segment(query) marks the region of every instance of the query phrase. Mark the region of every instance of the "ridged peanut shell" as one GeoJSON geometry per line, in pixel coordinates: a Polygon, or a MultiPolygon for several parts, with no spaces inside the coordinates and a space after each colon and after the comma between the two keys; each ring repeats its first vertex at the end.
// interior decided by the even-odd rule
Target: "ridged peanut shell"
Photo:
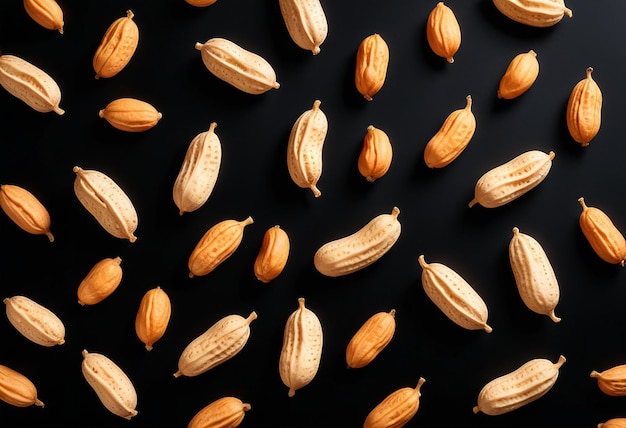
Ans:
{"type": "Polygon", "coordinates": [[[200,410],[190,421],[187,428],[233,428],[238,427],[242,422],[246,412],[251,409],[251,404],[242,402],[239,398],[228,396],[217,399],[200,410]]]}
{"type": "Polygon", "coordinates": [[[543,28],[555,25],[562,20],[563,16],[572,17],[572,11],[566,7],[563,0],[493,0],[494,6],[504,15],[516,22],[529,26],[543,28]]]}
{"type": "Polygon", "coordinates": [[[603,260],[611,264],[617,264],[624,266],[626,258],[626,240],[623,235],[610,218],[604,211],[596,207],[587,206],[583,197],[579,197],[578,201],[582,208],[579,218],[579,225],[585,237],[596,254],[603,260]]]}
{"type": "Polygon", "coordinates": [[[100,302],[112,294],[117,288],[121,282],[123,272],[121,266],[121,257],[105,258],[96,263],[90,270],[80,283],[77,290],[78,303],[81,305],[93,305],[100,302]]]}
{"type": "Polygon", "coordinates": [[[598,387],[602,392],[610,396],[626,396],[626,364],[619,364],[600,372],[594,370],[590,373],[590,377],[596,379],[598,387]]]}
{"type": "Polygon", "coordinates": [[[151,351],[155,342],[162,338],[166,330],[170,320],[171,314],[171,301],[167,293],[159,286],[147,291],[142,298],[135,319],[135,330],[138,337],[145,345],[146,350],[151,351]]]}
{"type": "Polygon", "coordinates": [[[33,20],[44,28],[51,30],[56,30],[62,35],[64,31],[64,20],[63,11],[59,5],[55,0],[24,0],[23,4],[26,12],[33,20]]]}
{"type": "Polygon", "coordinates": [[[372,125],[368,125],[363,141],[357,164],[359,172],[368,182],[372,182],[384,176],[388,171],[391,165],[393,154],[393,148],[391,142],[387,133],[381,129],[375,127],[372,125]]]}
{"type": "Polygon", "coordinates": [[[379,33],[374,33],[364,38],[359,45],[356,56],[356,61],[355,84],[358,91],[367,101],[372,101],[374,95],[378,93],[384,84],[386,78],[389,61],[389,46],[379,33]]]}
{"type": "Polygon", "coordinates": [[[131,10],[127,10],[125,17],[121,17],[112,22],[106,31],[97,48],[92,61],[96,79],[102,78],[109,78],[115,76],[127,66],[135,52],[139,41],[139,29],[134,20],[134,15],[131,10]]]}
{"type": "Polygon", "coordinates": [[[61,319],[49,309],[25,296],[18,295],[3,299],[5,304],[6,314],[9,321],[15,328],[19,332],[29,340],[42,346],[49,347],[65,343],[65,326],[61,319]]]}
{"type": "Polygon", "coordinates": [[[569,132],[573,139],[583,147],[588,146],[591,140],[598,134],[601,124],[601,114],[603,97],[600,88],[592,76],[593,68],[589,66],[586,71],[586,78],[578,82],[574,87],[570,95],[566,109],[566,121],[569,132]]]}
{"type": "Polygon", "coordinates": [[[364,323],[351,338],[346,348],[346,361],[349,368],[359,368],[364,367],[373,361],[391,341],[395,332],[396,326],[395,315],[396,311],[393,309],[388,312],[377,312],[369,318],[364,323]]]}
{"type": "Polygon", "coordinates": [[[319,54],[321,45],[325,40],[328,33],[328,23],[320,0],[279,0],[280,11],[291,39],[301,48],[310,51],[315,55],[319,54]]]}
{"type": "Polygon", "coordinates": [[[125,97],[116,99],[107,104],[104,109],[99,110],[99,117],[105,119],[110,125],[119,130],[129,132],[144,132],[154,127],[162,117],[162,113],[157,110],[154,106],[145,101],[134,98],[125,97]]]}
{"type": "Polygon", "coordinates": [[[363,428],[399,428],[407,424],[415,415],[419,409],[421,393],[420,390],[426,379],[420,378],[417,384],[414,388],[410,387],[404,387],[395,391],[390,394],[374,408],[370,412],[364,421],[363,428]]]}
{"type": "Polygon", "coordinates": [[[598,424],[596,428],[626,428],[626,418],[614,418],[607,420],[604,422],[598,424]]]}
{"type": "Polygon", "coordinates": [[[42,203],[28,190],[20,186],[8,184],[0,185],[0,207],[14,223],[26,232],[37,235],[46,235],[51,243],[54,241],[54,237],[50,230],[51,224],[51,219],[48,211],[42,203]]]}
{"type": "Polygon", "coordinates": [[[497,97],[503,99],[510,99],[517,98],[528,90],[537,79],[539,72],[539,63],[537,59],[537,54],[533,49],[527,52],[518,54],[511,60],[500,81],[497,93],[497,97]]]}
{"type": "Polygon", "coordinates": [[[262,240],[261,246],[254,263],[254,272],[257,279],[262,282],[267,283],[273,280],[280,275],[286,265],[289,256],[290,248],[290,242],[288,234],[280,226],[276,225],[266,230],[262,240]]]}
{"type": "Polygon", "coordinates": [[[44,403],[38,399],[36,387],[31,380],[21,373],[4,365],[0,365],[0,400],[17,407],[25,407],[33,405],[44,407],[44,403]]]}
{"type": "Polygon", "coordinates": [[[442,2],[438,2],[434,9],[429,14],[426,25],[426,34],[428,43],[433,52],[438,56],[446,59],[448,63],[454,63],[454,56],[460,48],[461,40],[461,31],[459,23],[452,9],[442,2]]]}

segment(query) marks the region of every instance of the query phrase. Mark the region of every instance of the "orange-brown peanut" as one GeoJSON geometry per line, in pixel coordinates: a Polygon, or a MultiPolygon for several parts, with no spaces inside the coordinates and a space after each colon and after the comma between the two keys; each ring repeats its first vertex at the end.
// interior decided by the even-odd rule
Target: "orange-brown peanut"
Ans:
{"type": "Polygon", "coordinates": [[[116,19],[107,29],[95,53],[92,61],[96,79],[102,78],[109,78],[116,75],[129,63],[137,48],[139,39],[139,30],[137,25],[133,19],[135,14],[129,9],[126,16],[116,19]]]}
{"type": "Polygon", "coordinates": [[[567,127],[573,139],[583,147],[588,146],[591,140],[596,136],[599,131],[601,123],[602,93],[598,85],[592,77],[593,67],[588,67],[586,71],[586,78],[578,82],[574,87],[568,100],[566,116],[567,127]]]}
{"type": "Polygon", "coordinates": [[[461,40],[461,30],[457,19],[452,9],[442,2],[438,2],[427,18],[426,29],[427,40],[433,52],[438,56],[446,59],[448,63],[454,63],[454,56],[460,48],[461,40]]]}
{"type": "Polygon", "coordinates": [[[609,368],[601,372],[594,370],[590,373],[590,377],[597,379],[598,388],[604,393],[610,396],[626,396],[626,364],[620,364],[609,368]]]}
{"type": "Polygon", "coordinates": [[[141,132],[146,131],[155,126],[162,117],[162,113],[149,103],[145,101],[133,98],[119,98],[112,101],[99,111],[99,117],[104,119],[112,126],[117,129],[128,132],[141,132]]]}
{"type": "Polygon", "coordinates": [[[63,11],[59,5],[55,0],[24,0],[23,4],[26,12],[33,20],[44,28],[51,30],[57,30],[61,35],[65,31],[63,30],[64,24],[63,11]]]}
{"type": "Polygon", "coordinates": [[[37,390],[32,381],[22,374],[4,365],[0,365],[0,400],[17,407],[26,407],[32,405],[43,407],[44,403],[37,398],[37,390]]]}
{"type": "Polygon", "coordinates": [[[358,329],[349,342],[346,349],[346,361],[349,368],[360,368],[365,366],[372,362],[390,342],[394,335],[396,326],[395,315],[395,308],[387,312],[378,312],[373,315],[358,329]]]}
{"type": "Polygon", "coordinates": [[[114,292],[120,284],[122,278],[121,257],[105,258],[96,263],[81,282],[77,291],[78,301],[80,305],[93,305],[99,303],[114,292]]]}
{"type": "Polygon", "coordinates": [[[373,182],[377,179],[385,175],[388,171],[392,162],[393,150],[389,137],[384,131],[369,124],[366,134],[365,134],[360,154],[358,160],[358,169],[361,175],[369,182],[373,182]]]}
{"type": "Polygon", "coordinates": [[[276,225],[267,230],[264,235],[259,252],[255,260],[254,267],[254,272],[257,279],[262,282],[267,283],[278,277],[283,270],[287,262],[290,250],[290,244],[289,237],[285,231],[280,226],[276,225]]]}
{"type": "Polygon", "coordinates": [[[50,242],[54,242],[54,237],[50,230],[51,225],[51,221],[49,213],[45,207],[31,192],[24,188],[16,185],[5,184],[0,186],[0,207],[14,223],[26,232],[37,235],[45,234],[48,238],[50,242]]]}
{"type": "Polygon", "coordinates": [[[497,97],[503,99],[512,99],[518,97],[527,91],[537,79],[539,71],[539,63],[537,59],[537,53],[533,50],[516,55],[511,61],[500,81],[497,93],[497,97]]]}
{"type": "Polygon", "coordinates": [[[147,291],[142,298],[135,320],[135,328],[137,336],[145,345],[146,350],[152,350],[154,343],[163,337],[168,325],[171,315],[171,302],[167,293],[159,286],[147,291]]]}
{"type": "Polygon", "coordinates": [[[584,235],[594,251],[601,259],[609,263],[624,266],[626,258],[626,240],[606,213],[597,207],[590,207],[586,205],[584,198],[580,197],[578,200],[582,207],[582,211],[579,218],[579,225],[584,235]]]}
{"type": "Polygon", "coordinates": [[[239,398],[228,396],[217,399],[200,410],[190,421],[187,428],[234,428],[239,426],[243,420],[246,412],[251,409],[251,404],[242,402],[239,398]]]}
{"type": "Polygon", "coordinates": [[[389,62],[389,48],[385,40],[379,34],[375,33],[368,36],[362,40],[357,51],[356,60],[355,84],[358,91],[366,100],[371,101],[373,96],[380,91],[385,81],[389,62]]]}

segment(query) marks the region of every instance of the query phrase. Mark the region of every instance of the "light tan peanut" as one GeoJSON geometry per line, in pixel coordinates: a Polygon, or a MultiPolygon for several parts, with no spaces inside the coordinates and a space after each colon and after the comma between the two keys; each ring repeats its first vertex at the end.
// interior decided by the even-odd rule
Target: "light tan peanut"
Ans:
{"type": "Polygon", "coordinates": [[[407,424],[416,414],[420,406],[421,388],[426,379],[420,378],[417,383],[416,387],[403,387],[389,394],[386,398],[370,411],[363,424],[363,428],[388,428],[395,427],[399,428],[407,424]]]}
{"type": "Polygon", "coordinates": [[[232,41],[222,38],[211,38],[204,43],[196,42],[195,48],[200,51],[202,60],[205,66],[213,75],[240,90],[246,93],[256,95],[264,93],[272,89],[277,89],[281,86],[276,80],[276,75],[275,71],[269,62],[258,54],[245,49],[232,41]]]}
{"type": "Polygon", "coordinates": [[[292,127],[288,141],[287,154],[287,165],[290,176],[296,185],[302,188],[310,188],[316,198],[321,196],[321,191],[317,188],[317,184],[321,176],[322,170],[322,156],[323,148],[328,128],[328,121],[324,112],[320,109],[321,101],[315,100],[311,109],[304,112],[299,116],[292,127]]]}
{"type": "Polygon", "coordinates": [[[25,407],[33,405],[44,407],[44,403],[38,399],[36,387],[31,380],[21,373],[4,365],[0,365],[0,400],[17,407],[25,407]]]}
{"type": "Polygon", "coordinates": [[[215,133],[216,123],[212,122],[207,130],[196,135],[192,140],[187,149],[186,154],[173,187],[173,199],[179,210],[179,214],[195,211],[205,204],[213,190],[219,174],[222,157],[222,151],[220,139],[215,133]]]}
{"type": "Polygon", "coordinates": [[[315,55],[319,54],[321,45],[325,40],[328,33],[328,23],[320,0],[279,0],[280,11],[291,39],[302,49],[309,50],[315,55]]]}
{"type": "Polygon", "coordinates": [[[527,52],[518,54],[511,60],[500,81],[497,93],[497,97],[503,99],[512,99],[518,97],[530,89],[538,77],[539,71],[539,63],[537,59],[537,53],[532,49],[527,52]]]}
{"type": "Polygon", "coordinates": [[[372,182],[384,176],[388,171],[391,165],[393,154],[393,149],[389,137],[386,132],[369,124],[366,134],[365,134],[358,160],[358,169],[360,173],[368,182],[372,182]]]}
{"type": "Polygon", "coordinates": [[[352,337],[349,342],[346,349],[346,361],[349,368],[359,368],[364,367],[373,361],[391,341],[394,335],[396,327],[395,315],[396,311],[393,309],[388,312],[378,312],[368,318],[352,337]]]}
{"type": "Polygon", "coordinates": [[[490,170],[481,176],[475,186],[474,197],[469,204],[469,208],[477,203],[487,208],[495,208],[506,204],[522,196],[541,183],[547,176],[551,168],[554,152],[545,153],[538,150],[530,150],[517,156],[509,161],[490,170]]]}
{"type": "Polygon", "coordinates": [[[620,364],[609,368],[601,372],[594,370],[590,373],[590,377],[596,379],[598,387],[604,394],[611,396],[626,396],[626,364],[620,364]]]}
{"type": "Polygon", "coordinates": [[[131,10],[127,10],[125,17],[121,17],[112,22],[106,31],[97,48],[92,61],[96,79],[113,77],[123,70],[130,61],[134,54],[138,45],[139,39],[139,29],[134,20],[134,15],[131,10]]]}
{"type": "Polygon", "coordinates": [[[81,367],[84,378],[95,392],[101,402],[111,413],[129,420],[138,414],[136,409],[137,403],[137,394],[134,385],[126,373],[114,362],[108,357],[100,353],[88,352],[83,349],[82,354],[83,358],[81,367]]]}
{"type": "Polygon", "coordinates": [[[49,309],[27,297],[19,295],[3,299],[5,304],[6,314],[9,321],[15,328],[19,332],[25,337],[31,341],[40,345],[48,347],[65,343],[65,327],[61,319],[49,309]]]}
{"type": "Polygon", "coordinates": [[[546,315],[554,322],[558,322],[562,319],[554,314],[560,297],[560,288],[553,268],[548,257],[540,243],[531,236],[520,232],[518,228],[513,227],[513,236],[509,244],[509,255],[510,263],[520,297],[526,306],[535,313],[546,315]]]}
{"type": "Polygon", "coordinates": [[[470,142],[475,132],[476,126],[476,119],[471,109],[472,105],[472,99],[469,94],[466,98],[466,104],[465,108],[455,110],[449,114],[436,134],[430,139],[425,148],[424,153],[424,161],[429,168],[441,168],[447,166],[463,152],[470,142]]]}
{"type": "Polygon", "coordinates": [[[105,174],[96,170],[85,170],[76,166],[72,169],[76,175],[74,183],[74,191],[77,198],[86,209],[109,234],[121,239],[127,239],[132,243],[137,239],[134,234],[138,225],[137,213],[131,200],[118,184],[105,174]]]}
{"type": "Polygon", "coordinates": [[[317,270],[324,275],[331,277],[343,276],[360,270],[374,263],[389,251],[397,241],[401,232],[401,225],[397,218],[400,212],[397,207],[393,207],[391,214],[381,214],[375,217],[359,230],[345,237],[328,242],[320,247],[314,255],[314,264],[317,270]]]}
{"type": "Polygon", "coordinates": [[[0,186],[0,207],[15,224],[25,231],[32,234],[39,235],[45,234],[48,238],[50,242],[54,242],[54,237],[50,230],[51,224],[50,216],[48,211],[42,203],[28,190],[18,185],[5,184],[0,186]]]}
{"type": "Polygon", "coordinates": [[[174,373],[174,377],[184,376],[191,377],[199,375],[232,358],[244,348],[250,336],[250,325],[258,316],[253,310],[247,318],[234,314],[228,315],[220,319],[207,330],[188,344],[180,355],[178,363],[178,370],[174,373]]]}
{"type": "Polygon", "coordinates": [[[573,139],[583,147],[588,146],[591,140],[598,134],[601,124],[601,118],[602,102],[603,98],[601,90],[592,76],[593,68],[589,66],[586,71],[586,78],[578,82],[571,91],[566,110],[566,121],[569,132],[573,139]]]}
{"type": "Polygon", "coordinates": [[[119,130],[129,132],[144,132],[154,127],[162,117],[162,113],[157,110],[154,106],[147,102],[139,99],[126,97],[116,99],[107,104],[104,109],[101,109],[98,114],[100,118],[104,118],[110,125],[119,130]]]}
{"type": "Polygon", "coordinates": [[[216,3],[217,0],[185,0],[187,3],[193,6],[200,7],[204,7],[209,6],[215,3],[216,3]]]}
{"type": "Polygon", "coordinates": [[[534,27],[549,27],[554,25],[561,21],[564,16],[571,18],[573,15],[571,10],[565,6],[564,0],[492,0],[496,7],[502,14],[519,23],[534,27]]]}
{"type": "Polygon", "coordinates": [[[4,54],[0,56],[0,85],[8,92],[25,103],[34,110],[42,113],[53,112],[62,115],[66,112],[59,106],[61,99],[61,91],[59,86],[55,80],[43,70],[31,63],[15,55],[4,54]]]}
{"type": "Polygon", "coordinates": [[[80,283],[77,290],[78,303],[81,305],[93,305],[99,303],[114,292],[121,282],[123,272],[121,266],[121,257],[105,258],[96,263],[90,270],[80,283]]]}
{"type": "Polygon", "coordinates": [[[605,422],[597,424],[597,428],[626,428],[626,418],[614,418],[607,420],[605,422]]]}
{"type": "Polygon", "coordinates": [[[245,413],[251,409],[251,405],[247,403],[243,403],[239,398],[228,396],[217,399],[212,402],[199,411],[190,421],[187,428],[236,428],[241,424],[245,416],[245,413]]]}
{"type": "Polygon", "coordinates": [[[289,237],[285,231],[280,226],[276,225],[266,230],[262,240],[261,246],[254,263],[254,272],[257,279],[262,282],[266,283],[270,282],[280,275],[286,265],[290,250],[290,242],[289,237]]]}
{"type": "Polygon", "coordinates": [[[587,206],[583,197],[579,197],[578,201],[582,207],[582,211],[579,217],[579,225],[585,237],[594,251],[600,258],[608,263],[624,266],[626,258],[626,240],[608,215],[602,210],[596,207],[587,206]]]}
{"type": "Polygon", "coordinates": [[[289,316],[284,329],[283,340],[279,362],[279,372],[282,382],[289,388],[287,396],[292,397],[297,390],[309,384],[314,378],[318,371],[321,359],[323,344],[323,333],[320,321],[316,314],[305,306],[305,298],[299,297],[298,302],[299,308],[289,316]]]}
{"type": "Polygon", "coordinates": [[[23,4],[26,12],[33,20],[44,28],[51,30],[56,30],[61,34],[63,34],[64,20],[63,11],[59,5],[55,0],[24,0],[23,4]]]}
{"type": "Polygon", "coordinates": [[[457,19],[452,9],[440,1],[430,13],[427,19],[426,30],[427,40],[432,51],[438,56],[446,59],[448,63],[454,63],[454,56],[460,48],[461,40],[461,30],[457,19]]]}
{"type": "Polygon", "coordinates": [[[448,266],[441,263],[426,263],[424,256],[420,254],[418,261],[422,269],[421,281],[424,290],[432,302],[454,323],[468,330],[475,330],[484,329],[488,334],[493,330],[487,323],[488,311],[486,303],[471,285],[460,275],[448,266]]]}
{"type": "Polygon", "coordinates": [[[481,390],[478,396],[477,404],[473,409],[474,413],[482,412],[492,416],[504,414],[513,411],[534,401],[545,395],[554,385],[558,377],[560,367],[567,361],[562,354],[555,364],[549,360],[541,358],[533,359],[525,363],[517,369],[509,373],[496,378],[486,384],[481,390]]]}
{"type": "Polygon", "coordinates": [[[359,45],[356,55],[355,85],[359,93],[368,101],[372,101],[374,95],[378,93],[384,84],[387,73],[389,61],[389,46],[380,34],[374,33],[364,38],[359,45]]]}
{"type": "Polygon", "coordinates": [[[189,277],[202,276],[211,272],[232,255],[241,243],[245,227],[253,223],[253,219],[250,216],[241,221],[230,219],[224,220],[219,222],[210,228],[203,236],[196,245],[191,254],[188,261],[189,273],[189,277]]]}
{"type": "Polygon", "coordinates": [[[158,286],[147,291],[141,299],[138,311],[135,320],[135,330],[138,337],[145,345],[146,350],[151,351],[155,342],[162,338],[166,330],[170,320],[171,314],[171,302],[167,293],[159,286],[158,286]]]}

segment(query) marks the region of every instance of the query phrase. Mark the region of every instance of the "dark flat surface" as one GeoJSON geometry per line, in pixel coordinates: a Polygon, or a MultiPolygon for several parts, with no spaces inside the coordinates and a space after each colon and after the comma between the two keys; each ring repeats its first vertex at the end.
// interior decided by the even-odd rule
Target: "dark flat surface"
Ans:
{"type": "Polygon", "coordinates": [[[453,65],[431,53],[425,39],[425,18],[437,2],[323,2],[331,29],[318,57],[296,47],[286,32],[276,1],[222,0],[203,10],[180,1],[61,1],[66,21],[65,35],[42,29],[25,14],[20,1],[0,2],[0,51],[27,59],[55,77],[63,92],[64,116],[37,113],[4,91],[0,95],[0,182],[22,185],[39,197],[51,214],[55,242],[23,232],[4,215],[0,216],[0,289],[3,297],[24,294],[53,310],[67,325],[66,345],[45,349],[26,340],[5,320],[0,323],[0,362],[25,374],[36,384],[46,408],[15,408],[0,402],[0,427],[70,427],[185,426],[197,411],[219,397],[232,394],[253,405],[242,425],[253,427],[290,427],[361,426],[368,412],[391,392],[425,377],[420,410],[408,426],[546,427],[567,425],[588,426],[625,414],[623,398],[603,396],[588,373],[626,362],[624,269],[604,263],[594,254],[578,228],[579,196],[608,213],[626,231],[626,202],[623,175],[626,147],[623,140],[624,56],[626,2],[569,0],[574,16],[549,29],[526,28],[501,16],[490,1],[451,1],[464,36],[453,65]],[[371,267],[343,278],[325,278],[314,269],[312,255],[321,244],[351,233],[395,205],[401,209],[402,235],[391,251],[371,267]],[[527,309],[519,299],[506,252],[515,225],[541,242],[551,260],[561,286],[560,325],[527,309]],[[568,358],[553,389],[539,400],[509,414],[495,417],[471,413],[482,385],[533,358],[556,360],[561,353],[568,358]],[[325,342],[320,370],[313,382],[289,398],[277,372],[284,323],[301,296],[322,321],[325,342]],[[452,266],[475,287],[489,306],[492,333],[464,330],[447,319],[422,292],[417,256],[452,266]],[[194,42],[223,36],[265,57],[275,67],[281,88],[259,96],[246,95],[213,77],[203,66],[194,42]],[[540,186],[514,202],[498,209],[468,208],[476,180],[489,169],[533,148],[557,153],[550,174],[540,186]],[[107,173],[131,196],[140,217],[135,244],[109,236],[79,203],[73,193],[74,165],[107,173]],[[223,148],[222,168],[213,194],[201,210],[180,217],[171,197],[172,186],[190,140],[215,120],[223,148]],[[173,378],[179,356],[186,344],[227,313],[246,315],[254,309],[258,314],[248,344],[236,357],[196,378],[173,378]],[[286,143],[292,123],[319,98],[329,121],[319,199],[290,181],[286,165],[286,143]],[[138,416],[129,422],[107,412],[83,378],[80,369],[82,348],[107,355],[126,371],[138,390],[138,416]],[[206,230],[220,220],[254,217],[237,252],[208,276],[188,279],[186,263],[190,252],[206,230]],[[452,110],[462,108],[471,93],[478,129],[466,151],[446,169],[430,170],[423,164],[423,147],[452,110]],[[590,65],[604,95],[602,128],[589,147],[582,149],[568,135],[563,112],[570,92],[590,65]],[[131,7],[140,30],[140,46],[127,68],[111,79],[95,80],[90,60],[107,26],[131,7]],[[347,371],[344,354],[349,338],[370,315],[396,308],[397,331],[393,341],[370,366],[347,371]],[[387,82],[371,103],[364,101],[353,85],[354,58],[361,39],[377,31],[388,41],[391,54],[387,82]],[[134,318],[142,295],[159,284],[173,300],[173,315],[165,336],[148,353],[134,334],[134,318]],[[146,99],[164,114],[160,124],[143,134],[117,132],[97,115],[110,100],[124,96],[146,99]],[[251,270],[265,229],[279,223],[291,236],[292,252],[284,273],[271,284],[260,284],[251,270]],[[78,284],[97,260],[119,255],[125,275],[117,292],[96,306],[80,307],[75,296],[78,284]],[[388,132],[395,150],[391,171],[372,185],[360,177],[356,165],[363,134],[370,123],[388,132]],[[541,74],[531,90],[518,99],[505,102],[495,98],[498,81],[512,57],[533,48],[538,54],[541,74]]]}

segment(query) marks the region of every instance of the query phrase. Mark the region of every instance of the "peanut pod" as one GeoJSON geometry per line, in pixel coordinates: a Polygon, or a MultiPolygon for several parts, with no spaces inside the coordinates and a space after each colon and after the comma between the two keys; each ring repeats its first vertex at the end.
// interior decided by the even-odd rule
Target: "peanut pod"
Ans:
{"type": "Polygon", "coordinates": [[[44,407],[44,403],[37,398],[37,388],[30,379],[21,373],[4,365],[0,365],[0,400],[17,407],[25,407],[33,405],[44,407]]]}
{"type": "Polygon", "coordinates": [[[3,300],[6,306],[6,314],[9,321],[18,332],[31,341],[43,346],[48,347],[65,343],[65,327],[61,319],[49,309],[25,296],[17,295],[3,300]]]}
{"type": "Polygon", "coordinates": [[[494,5],[502,14],[516,22],[533,27],[549,27],[555,25],[562,20],[563,16],[572,17],[572,11],[566,7],[563,0],[493,0],[494,5]]]}
{"type": "Polygon", "coordinates": [[[96,50],[92,62],[96,80],[102,77],[109,78],[115,76],[127,66],[135,52],[139,41],[139,28],[133,19],[134,15],[131,10],[127,10],[125,17],[121,17],[112,22],[107,29],[96,50]]]}
{"type": "Polygon", "coordinates": [[[242,422],[246,412],[251,409],[251,405],[247,403],[243,403],[239,398],[227,396],[218,399],[212,402],[197,412],[188,424],[187,428],[237,428],[242,422]]]}
{"type": "Polygon", "coordinates": [[[600,372],[594,370],[590,373],[590,377],[596,379],[598,387],[604,394],[611,396],[626,396],[626,364],[619,364],[600,372]]]}
{"type": "Polygon", "coordinates": [[[280,11],[291,39],[302,49],[309,50],[316,56],[320,51],[320,46],[326,38],[328,33],[328,23],[323,9],[320,0],[279,0],[280,11]]]}
{"type": "Polygon", "coordinates": [[[585,237],[596,254],[603,260],[608,263],[624,266],[626,258],[626,240],[608,215],[602,210],[596,207],[590,207],[586,205],[584,198],[580,197],[578,201],[582,207],[582,211],[579,217],[579,225],[585,237]]]}
{"type": "Polygon", "coordinates": [[[426,34],[428,43],[433,52],[440,57],[445,58],[448,63],[454,63],[454,56],[460,48],[461,40],[461,30],[457,19],[452,9],[440,1],[428,15],[426,26],[426,34]]]}
{"type": "Polygon", "coordinates": [[[416,414],[420,406],[421,388],[426,379],[420,377],[415,387],[403,387],[389,394],[386,398],[370,411],[363,424],[363,428],[380,428],[401,427],[407,424],[416,414]]]}
{"type": "Polygon", "coordinates": [[[391,341],[395,332],[396,325],[395,316],[396,311],[393,309],[388,312],[378,312],[368,318],[352,337],[349,342],[346,349],[346,361],[349,368],[360,368],[366,366],[374,360],[391,341]]]}
{"type": "Polygon", "coordinates": [[[373,182],[386,174],[390,167],[393,155],[393,148],[387,134],[382,130],[371,125],[368,125],[363,141],[357,164],[359,172],[369,182],[373,182]]]}
{"type": "Polygon", "coordinates": [[[539,63],[537,59],[537,54],[533,49],[527,52],[518,54],[511,60],[500,81],[497,93],[497,97],[503,99],[512,99],[518,97],[529,90],[538,77],[539,69],[539,63]]]}
{"type": "Polygon", "coordinates": [[[118,98],[109,103],[102,109],[98,113],[100,118],[104,118],[110,125],[119,130],[127,132],[143,132],[153,128],[162,117],[162,113],[149,103],[145,101],[133,98],[118,98]]]}
{"type": "Polygon", "coordinates": [[[356,56],[355,84],[358,91],[367,101],[372,101],[374,95],[378,93],[384,84],[387,73],[389,61],[389,46],[379,33],[374,33],[364,38],[359,45],[356,56]]]}
{"type": "Polygon", "coordinates": [[[158,286],[147,291],[141,299],[138,311],[135,320],[135,330],[138,337],[145,346],[146,350],[151,351],[155,342],[162,338],[168,326],[171,315],[171,302],[169,296],[160,286],[158,286]]]}
{"type": "Polygon", "coordinates": [[[254,272],[257,279],[262,282],[267,283],[275,279],[283,270],[287,262],[290,250],[290,243],[289,236],[280,226],[276,225],[266,230],[262,240],[261,247],[254,263],[254,272]]]}
{"type": "Polygon", "coordinates": [[[50,30],[57,30],[61,35],[65,31],[63,30],[64,24],[63,11],[59,5],[55,0],[24,0],[23,3],[25,10],[30,17],[37,23],[44,28],[50,30]]]}
{"type": "Polygon", "coordinates": [[[583,147],[588,146],[591,140],[598,134],[601,125],[602,93],[598,85],[592,76],[593,68],[589,66],[586,71],[586,78],[578,82],[571,91],[566,110],[566,121],[569,132],[573,139],[583,147]]]}
{"type": "Polygon", "coordinates": [[[93,305],[99,303],[114,292],[121,282],[123,272],[121,266],[121,257],[105,258],[96,263],[90,270],[80,283],[77,290],[78,303],[81,305],[93,305]]]}
{"type": "Polygon", "coordinates": [[[15,224],[25,231],[32,234],[39,235],[45,234],[48,238],[50,242],[54,242],[54,237],[50,230],[51,225],[51,221],[49,213],[45,207],[31,192],[24,188],[16,185],[5,184],[0,186],[0,207],[15,224]]]}

